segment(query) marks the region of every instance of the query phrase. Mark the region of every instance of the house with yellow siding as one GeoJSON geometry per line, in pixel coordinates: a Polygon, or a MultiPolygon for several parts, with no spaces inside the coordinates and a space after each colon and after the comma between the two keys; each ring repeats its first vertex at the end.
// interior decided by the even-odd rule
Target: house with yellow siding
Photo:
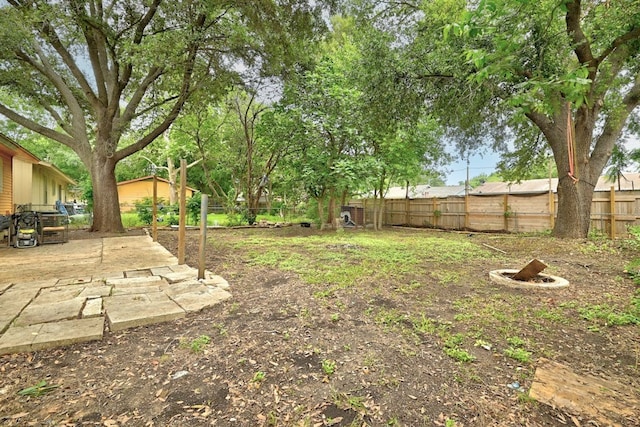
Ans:
{"type": "MultiPolygon", "coordinates": [[[[153,175],[147,176],[131,180],[119,182],[117,186],[121,213],[135,210],[135,203],[144,199],[153,197],[153,175]]],[[[157,195],[158,199],[164,199],[167,204],[170,199],[170,182],[164,178],[156,177],[157,181],[157,195]]],[[[190,187],[186,187],[186,198],[189,199],[197,190],[190,187]]]]}
{"type": "Polygon", "coordinates": [[[57,200],[64,202],[68,200],[69,194],[69,186],[77,184],[52,164],[41,160],[33,154],[3,134],[0,134],[0,215],[9,215],[15,212],[17,205],[31,205],[34,210],[49,210],[54,209],[57,200]]]}

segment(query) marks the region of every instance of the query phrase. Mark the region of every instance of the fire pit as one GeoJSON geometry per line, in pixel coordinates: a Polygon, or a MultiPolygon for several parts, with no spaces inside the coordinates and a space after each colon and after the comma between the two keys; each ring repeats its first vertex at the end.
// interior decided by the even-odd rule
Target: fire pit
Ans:
{"type": "Polygon", "coordinates": [[[538,288],[549,289],[566,287],[570,284],[566,279],[551,275],[541,273],[541,271],[547,267],[544,263],[538,260],[534,259],[521,270],[507,269],[494,270],[489,273],[490,279],[494,283],[508,286],[516,288],[538,288]]]}

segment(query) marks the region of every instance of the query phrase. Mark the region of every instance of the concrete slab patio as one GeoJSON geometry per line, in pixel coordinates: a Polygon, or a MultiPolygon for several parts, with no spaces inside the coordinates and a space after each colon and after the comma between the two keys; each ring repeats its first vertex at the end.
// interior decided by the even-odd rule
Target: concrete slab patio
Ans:
{"type": "Polygon", "coordinates": [[[204,280],[197,280],[197,270],[186,265],[178,265],[177,259],[163,247],[148,236],[129,236],[83,240],[72,240],[67,243],[42,246],[26,249],[0,248],[0,354],[31,351],[101,339],[105,330],[116,331],[128,328],[173,320],[214,305],[231,297],[228,283],[222,277],[206,272],[204,280]]]}

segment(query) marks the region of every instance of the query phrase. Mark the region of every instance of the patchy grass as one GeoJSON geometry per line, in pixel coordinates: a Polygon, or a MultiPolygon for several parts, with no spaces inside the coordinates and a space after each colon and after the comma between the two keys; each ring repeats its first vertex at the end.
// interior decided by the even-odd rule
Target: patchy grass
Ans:
{"type": "MultiPolygon", "coordinates": [[[[640,244],[600,239],[579,242],[538,235],[488,234],[396,229],[383,231],[345,230],[340,233],[298,228],[217,230],[209,235],[205,268],[228,279],[233,299],[171,322],[111,334],[101,342],[78,344],[68,348],[0,358],[0,367],[9,391],[0,398],[0,413],[27,414],[29,419],[5,418],[9,426],[51,424],[86,424],[95,419],[108,423],[119,419],[158,425],[191,425],[232,422],[238,425],[306,426],[343,425],[455,426],[498,425],[557,425],[563,410],[532,402],[528,394],[539,357],[559,361],[577,372],[597,372],[634,389],[640,389],[637,313],[640,301],[634,272],[640,271],[640,244]],[[570,280],[569,288],[552,290],[524,290],[501,287],[489,281],[488,272],[498,268],[517,268],[535,257],[546,261],[552,273],[570,280]],[[45,366],[48,382],[65,385],[36,399],[16,393],[41,381],[45,366]],[[195,342],[201,336],[214,337],[215,345],[195,342]],[[525,389],[524,393],[506,387],[516,381],[525,389]],[[179,371],[189,372],[178,380],[168,380],[179,371]],[[488,250],[484,244],[503,250],[506,254],[488,250]]],[[[187,232],[187,265],[197,265],[197,232],[187,232]]],[[[160,231],[160,243],[177,254],[177,233],[160,231]]],[[[629,420],[617,419],[610,424],[630,425],[629,420]]]]}

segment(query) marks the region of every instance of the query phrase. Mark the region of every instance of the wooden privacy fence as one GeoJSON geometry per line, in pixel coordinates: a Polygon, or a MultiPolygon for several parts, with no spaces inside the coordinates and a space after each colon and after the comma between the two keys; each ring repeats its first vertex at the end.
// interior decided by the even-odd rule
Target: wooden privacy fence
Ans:
{"type": "MultiPolygon", "coordinates": [[[[448,229],[465,229],[482,231],[537,232],[553,229],[557,210],[557,194],[551,193],[542,194],[515,194],[451,196],[445,198],[385,199],[383,215],[383,225],[401,225],[423,227],[434,227],[448,229]]],[[[591,230],[598,230],[614,238],[628,235],[628,227],[632,225],[640,225],[640,191],[627,191],[615,192],[613,186],[609,192],[595,192],[592,202],[591,217],[591,230]]],[[[365,224],[373,221],[373,200],[360,199],[350,201],[349,205],[358,208],[363,208],[365,224]]]]}

